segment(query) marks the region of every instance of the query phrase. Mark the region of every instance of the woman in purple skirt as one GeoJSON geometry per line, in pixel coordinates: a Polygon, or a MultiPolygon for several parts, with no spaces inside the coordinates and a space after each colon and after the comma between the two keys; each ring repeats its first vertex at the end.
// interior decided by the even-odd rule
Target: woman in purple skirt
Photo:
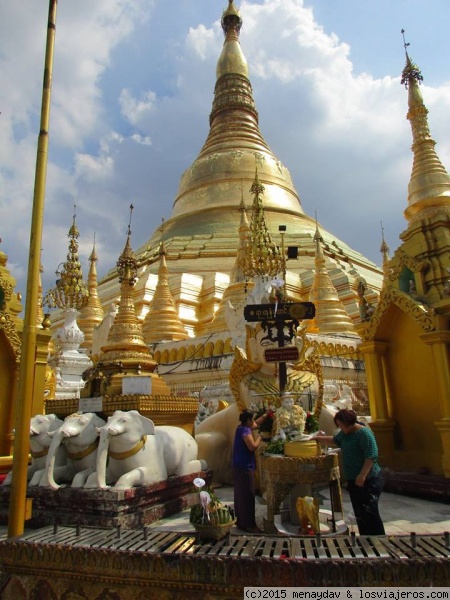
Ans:
{"type": "Polygon", "coordinates": [[[259,533],[262,531],[256,526],[255,511],[255,475],[256,465],[255,452],[261,442],[260,436],[255,440],[252,434],[252,430],[256,429],[268,415],[264,414],[255,421],[253,413],[249,410],[244,410],[239,417],[240,423],[236,430],[233,447],[233,468],[234,490],[234,508],[237,521],[237,527],[242,530],[253,533],[259,533]]]}

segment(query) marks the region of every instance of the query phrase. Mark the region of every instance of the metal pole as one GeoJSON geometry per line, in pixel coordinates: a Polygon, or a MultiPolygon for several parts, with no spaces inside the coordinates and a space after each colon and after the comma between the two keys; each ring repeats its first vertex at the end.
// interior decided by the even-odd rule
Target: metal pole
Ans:
{"type": "Polygon", "coordinates": [[[27,473],[29,446],[29,431],[31,415],[35,374],[36,344],[36,324],[37,318],[42,237],[48,150],[48,135],[56,21],[57,0],[49,0],[49,10],[42,99],[40,129],[37,150],[29,255],[26,300],[19,379],[19,385],[15,419],[15,436],[8,532],[9,537],[21,535],[24,529],[26,507],[27,473]]]}

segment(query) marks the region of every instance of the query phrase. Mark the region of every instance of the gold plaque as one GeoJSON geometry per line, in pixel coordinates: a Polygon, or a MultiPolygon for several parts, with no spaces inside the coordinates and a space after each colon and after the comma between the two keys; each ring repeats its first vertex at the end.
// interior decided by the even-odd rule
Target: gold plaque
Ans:
{"type": "Polygon", "coordinates": [[[292,318],[298,320],[304,319],[307,313],[307,308],[302,304],[298,303],[294,303],[289,308],[289,313],[292,318]]]}

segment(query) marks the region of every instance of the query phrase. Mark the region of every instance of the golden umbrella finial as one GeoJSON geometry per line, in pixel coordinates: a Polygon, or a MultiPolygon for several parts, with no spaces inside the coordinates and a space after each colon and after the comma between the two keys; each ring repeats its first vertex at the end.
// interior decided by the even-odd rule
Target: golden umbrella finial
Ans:
{"type": "Polygon", "coordinates": [[[69,241],[69,250],[65,261],[62,265],[61,269],[58,267],[56,271],[57,279],[54,287],[49,290],[45,296],[44,303],[51,308],[59,308],[64,309],[71,308],[80,310],[86,306],[89,296],[89,292],[86,283],[83,279],[83,275],[78,254],[78,243],[79,231],[76,224],[76,205],[74,205],[73,221],[68,233],[69,241]]]}
{"type": "Polygon", "coordinates": [[[403,37],[403,44],[405,49],[406,59],[406,63],[405,67],[402,72],[401,82],[407,90],[411,81],[414,80],[420,84],[423,80],[423,77],[419,68],[416,64],[412,62],[408,54],[407,49],[411,44],[405,40],[405,30],[402,28],[401,33],[403,37]]]}
{"type": "Polygon", "coordinates": [[[127,233],[127,240],[124,249],[117,262],[117,267],[119,278],[119,282],[127,281],[131,287],[135,285],[137,278],[137,260],[131,246],[130,240],[131,234],[131,220],[134,207],[131,203],[130,208],[130,215],[127,233]]]}

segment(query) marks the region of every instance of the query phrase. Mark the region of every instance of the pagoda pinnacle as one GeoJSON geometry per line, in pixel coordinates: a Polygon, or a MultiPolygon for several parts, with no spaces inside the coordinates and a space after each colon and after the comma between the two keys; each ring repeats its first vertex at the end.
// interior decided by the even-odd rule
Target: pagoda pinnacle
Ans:
{"type": "Polygon", "coordinates": [[[59,277],[54,287],[48,291],[44,300],[44,304],[52,308],[71,309],[80,310],[88,303],[89,292],[83,279],[83,275],[78,254],[78,242],[79,232],[76,223],[76,205],[74,207],[73,221],[68,233],[69,241],[69,250],[66,261],[63,265],[61,271],[58,266],[56,273],[59,277]]]}
{"type": "Polygon", "coordinates": [[[245,256],[241,266],[244,276],[248,279],[256,277],[265,278],[269,279],[274,278],[283,271],[282,258],[276,245],[272,240],[266,223],[262,198],[265,188],[260,182],[258,176],[258,171],[256,168],[255,177],[252,185],[250,191],[254,197],[253,201],[248,242],[245,247],[245,256]]]}
{"type": "Polygon", "coordinates": [[[411,147],[414,155],[412,172],[408,188],[408,206],[404,213],[407,220],[425,217],[428,212],[433,211],[438,207],[450,205],[450,177],[442,164],[435,151],[435,142],[431,136],[427,119],[428,111],[424,104],[419,85],[423,79],[419,68],[410,58],[407,51],[408,43],[404,42],[406,58],[406,64],[403,70],[401,81],[408,91],[408,109],[407,118],[411,124],[413,143],[411,147]]]}
{"type": "Polygon", "coordinates": [[[389,256],[390,249],[385,241],[384,234],[384,228],[381,222],[382,239],[382,243],[380,247],[380,251],[382,255],[383,279],[384,284],[385,286],[388,280],[389,270],[389,265],[388,267],[390,257],[389,256]]]}
{"type": "Polygon", "coordinates": [[[225,74],[239,74],[248,78],[248,66],[247,61],[241,49],[239,38],[239,33],[242,26],[242,20],[238,11],[233,4],[233,0],[229,0],[229,6],[223,13],[221,23],[225,36],[224,46],[220,57],[217,64],[216,73],[217,80],[225,74]]]}
{"type": "MultiPolygon", "coordinates": [[[[168,270],[166,260],[166,252],[163,239],[161,239],[160,252],[160,265],[158,273],[158,281],[150,308],[145,318],[143,325],[143,333],[146,344],[163,341],[176,341],[188,338],[188,334],[181,321],[178,315],[176,305],[171,292],[168,279],[168,270]]],[[[163,235],[163,227],[161,227],[161,232],[163,235]]]]}
{"type": "MultiPolygon", "coordinates": [[[[102,347],[99,359],[100,363],[110,365],[110,369],[114,372],[119,373],[125,372],[138,374],[146,372],[151,372],[155,369],[156,364],[143,338],[140,322],[137,317],[134,302],[134,288],[137,272],[137,261],[131,246],[130,240],[131,236],[131,215],[134,205],[130,205],[130,220],[125,247],[117,262],[117,266],[121,288],[121,295],[117,314],[108,334],[106,345],[102,347]]],[[[114,393],[120,393],[120,390],[114,390],[114,393]]]]}
{"type": "Polygon", "coordinates": [[[315,303],[316,311],[316,315],[314,319],[308,323],[308,331],[312,333],[341,333],[354,334],[355,332],[352,320],[347,313],[330,278],[326,265],[322,246],[323,240],[316,220],[316,231],[314,237],[316,247],[315,260],[315,274],[313,284],[310,293],[310,301],[315,303]]]}
{"type": "Polygon", "coordinates": [[[90,354],[92,347],[94,329],[102,322],[104,314],[98,294],[98,283],[96,265],[98,261],[95,244],[95,237],[94,239],[93,249],[89,258],[90,268],[88,278],[88,284],[89,298],[85,307],[81,310],[81,314],[78,320],[78,325],[85,335],[84,341],[80,346],[86,348],[90,354]]]}
{"type": "Polygon", "coordinates": [[[239,232],[239,242],[236,259],[230,275],[230,280],[229,284],[225,290],[213,319],[207,328],[207,333],[211,333],[224,331],[230,328],[227,322],[227,312],[230,306],[236,310],[240,310],[245,303],[248,289],[252,284],[248,283],[244,274],[246,262],[246,251],[250,235],[250,229],[245,204],[242,197],[239,209],[241,213],[239,232]]]}

